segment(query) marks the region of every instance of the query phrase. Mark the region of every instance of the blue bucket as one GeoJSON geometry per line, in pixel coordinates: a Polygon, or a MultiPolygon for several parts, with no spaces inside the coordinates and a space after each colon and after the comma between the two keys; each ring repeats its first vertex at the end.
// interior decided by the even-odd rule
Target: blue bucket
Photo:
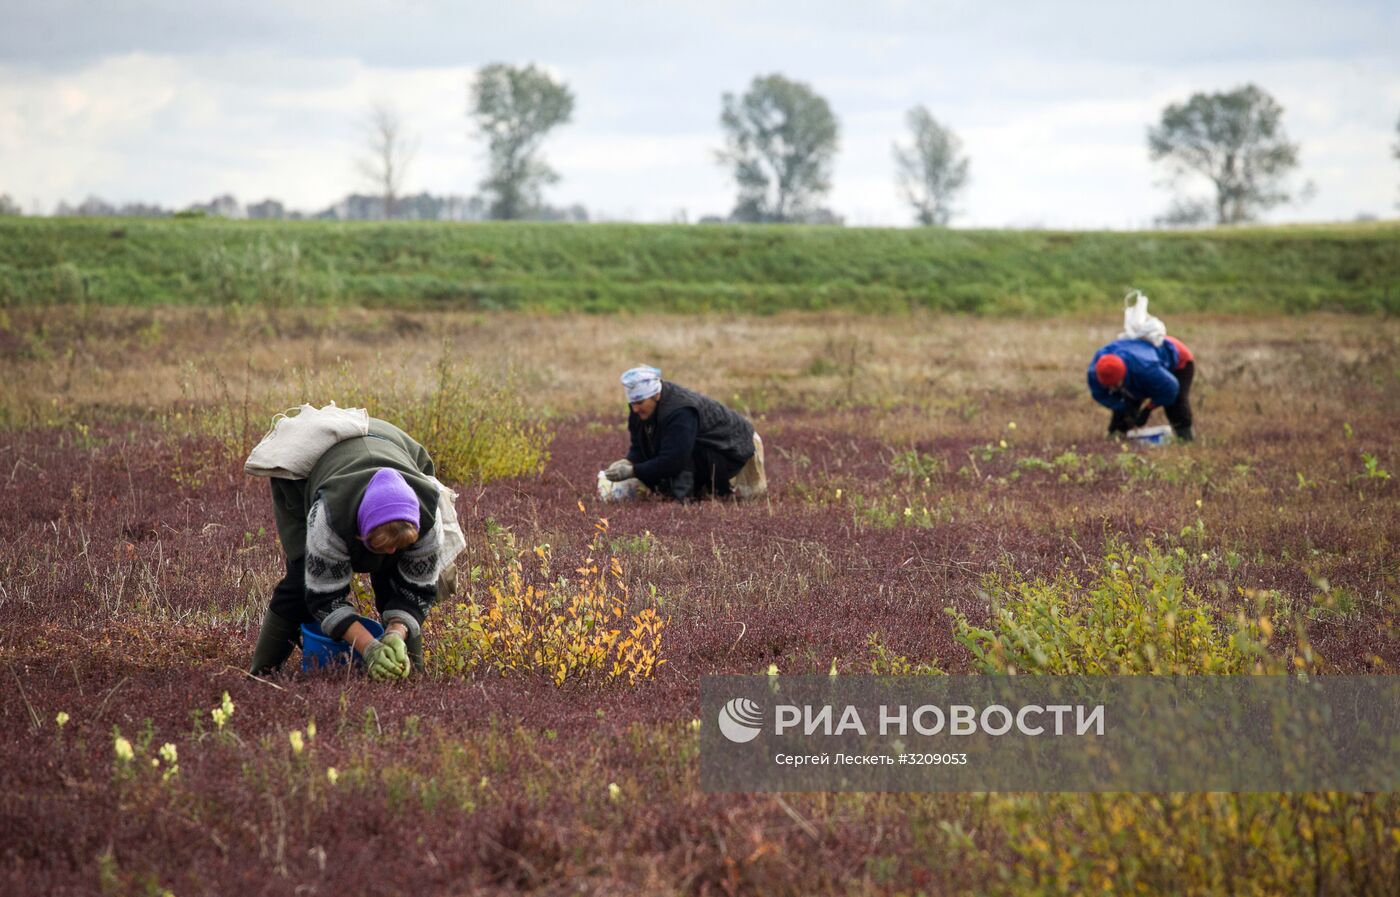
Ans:
{"type": "MultiPolygon", "coordinates": [[[[331,639],[325,635],[317,623],[306,623],[301,626],[302,642],[302,672],[308,672],[318,668],[353,662],[359,667],[363,662],[359,652],[354,650],[348,642],[331,639]]],[[[383,635],[384,629],[377,621],[361,616],[357,620],[377,639],[383,635]]]]}

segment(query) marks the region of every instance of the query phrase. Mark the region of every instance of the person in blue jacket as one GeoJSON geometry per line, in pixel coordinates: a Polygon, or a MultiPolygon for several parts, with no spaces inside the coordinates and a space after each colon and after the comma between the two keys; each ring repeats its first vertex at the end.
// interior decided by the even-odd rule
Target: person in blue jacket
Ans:
{"type": "Polygon", "coordinates": [[[1094,400],[1112,411],[1108,430],[1109,436],[1116,436],[1146,424],[1154,408],[1162,407],[1175,435],[1181,441],[1189,442],[1194,438],[1192,413],[1189,398],[1195,371],[1194,353],[1178,339],[1167,336],[1159,347],[1145,340],[1120,338],[1096,351],[1087,372],[1088,385],[1094,400]]]}

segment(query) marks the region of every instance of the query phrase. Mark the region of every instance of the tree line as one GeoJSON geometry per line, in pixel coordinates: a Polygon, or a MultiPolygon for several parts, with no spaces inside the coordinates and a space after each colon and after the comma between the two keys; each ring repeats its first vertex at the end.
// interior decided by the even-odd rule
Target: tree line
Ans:
{"type": "MultiPolygon", "coordinates": [[[[188,208],[184,214],[234,214],[263,218],[410,218],[444,220],[589,220],[583,207],[553,208],[544,201],[544,190],[561,179],[541,152],[548,135],[572,119],[576,99],[568,85],[537,66],[493,63],[478,70],[468,85],[467,115],[485,146],[487,172],[473,197],[404,196],[403,187],[418,148],[400,114],[390,103],[374,103],[364,123],[363,152],[355,166],[371,194],[352,194],[323,212],[308,216],[287,212],[275,199],[241,208],[231,196],[188,208]]],[[[1281,104],[1258,86],[1251,83],[1228,92],[1195,93],[1184,102],[1170,104],[1146,133],[1149,158],[1162,166],[1178,195],[1156,223],[1167,226],[1244,223],[1296,198],[1289,179],[1299,165],[1299,145],[1287,138],[1281,104]],[[1191,182],[1209,184],[1208,196],[1186,192],[1191,182]]],[[[737,194],[728,221],[786,223],[840,223],[841,219],[824,206],[840,141],[840,124],[829,103],[809,85],[775,73],[755,77],[743,94],[723,93],[719,119],[725,144],[713,156],[733,177],[737,194]]],[[[907,140],[892,145],[896,189],[919,226],[947,226],[958,212],[957,202],[970,181],[970,161],[957,134],[921,104],[906,112],[907,140]]],[[[56,214],[170,214],[157,207],[137,204],[116,208],[92,198],[75,208],[61,204],[56,214]]],[[[0,214],[19,214],[19,207],[0,193],[0,214]]],[[[1392,151],[1400,159],[1399,140],[1392,151]]]]}

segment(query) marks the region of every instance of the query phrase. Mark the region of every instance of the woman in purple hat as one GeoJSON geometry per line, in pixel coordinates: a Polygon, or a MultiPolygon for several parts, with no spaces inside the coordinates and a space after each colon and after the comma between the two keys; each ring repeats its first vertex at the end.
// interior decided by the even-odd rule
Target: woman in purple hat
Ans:
{"type": "Polygon", "coordinates": [[[337,442],[318,459],[306,479],[271,479],[275,519],[286,560],[286,575],[276,587],[263,622],[251,664],[251,673],[261,676],[278,670],[298,641],[301,624],[316,622],[327,637],[348,642],[364,657],[369,675],[376,680],[400,679],[423,667],[422,622],[437,599],[439,576],[451,563],[436,516],[439,489],[432,460],[422,446],[392,424],[370,417],[368,434],[337,442]],[[378,639],[362,625],[350,600],[352,576],[361,572],[369,572],[377,610],[386,630],[378,639]]]}

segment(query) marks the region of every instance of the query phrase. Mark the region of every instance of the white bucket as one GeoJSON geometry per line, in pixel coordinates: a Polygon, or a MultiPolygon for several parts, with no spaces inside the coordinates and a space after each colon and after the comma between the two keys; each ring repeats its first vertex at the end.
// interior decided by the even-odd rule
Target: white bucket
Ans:
{"type": "Polygon", "coordinates": [[[1136,428],[1128,431],[1126,435],[1129,440],[1135,444],[1140,445],[1158,446],[1170,443],[1174,438],[1170,425],[1159,425],[1157,426],[1136,428]]]}

